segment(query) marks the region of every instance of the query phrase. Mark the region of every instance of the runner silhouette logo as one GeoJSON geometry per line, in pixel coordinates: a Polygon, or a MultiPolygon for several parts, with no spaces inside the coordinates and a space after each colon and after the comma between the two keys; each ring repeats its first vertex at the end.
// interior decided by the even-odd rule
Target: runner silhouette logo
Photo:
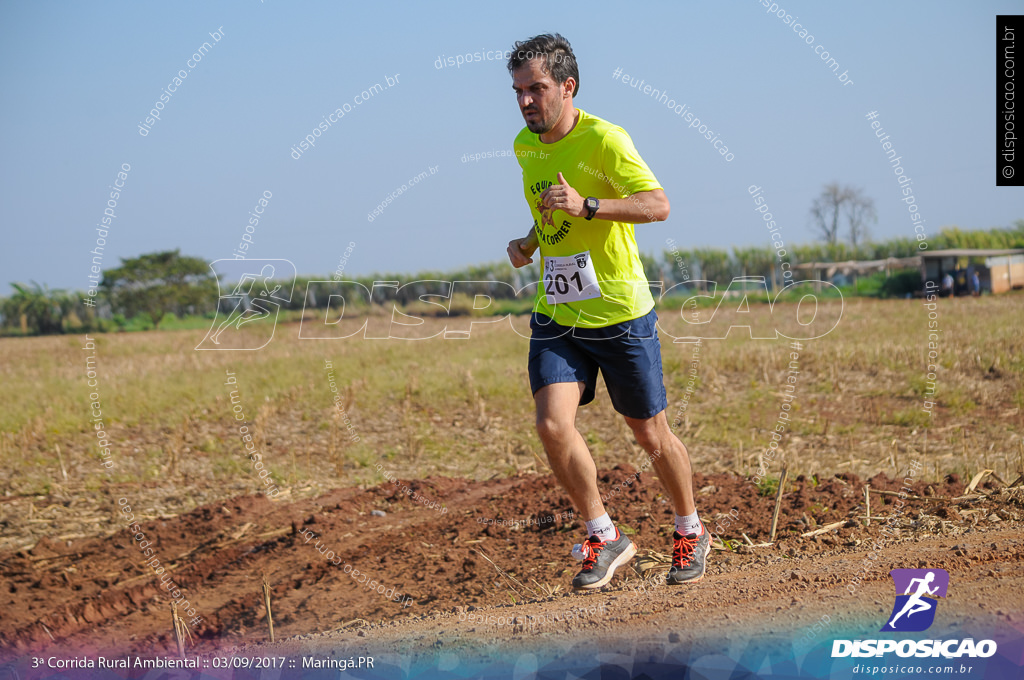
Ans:
{"type": "Polygon", "coordinates": [[[223,259],[214,261],[210,266],[217,275],[219,296],[212,326],[196,350],[257,350],[266,346],[273,338],[280,310],[291,302],[296,273],[294,264],[284,259],[241,260],[223,259]]]}
{"type": "Polygon", "coordinates": [[[937,598],[946,596],[949,583],[949,573],[942,569],[895,569],[890,571],[897,593],[892,612],[887,622],[880,630],[884,632],[890,631],[913,632],[924,631],[932,625],[937,607],[937,598]]]}

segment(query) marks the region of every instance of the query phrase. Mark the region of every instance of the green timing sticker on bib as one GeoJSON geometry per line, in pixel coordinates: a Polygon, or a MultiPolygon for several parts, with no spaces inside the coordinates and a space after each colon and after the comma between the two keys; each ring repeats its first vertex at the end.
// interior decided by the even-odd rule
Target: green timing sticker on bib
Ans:
{"type": "Polygon", "coordinates": [[[548,304],[556,304],[579,301],[601,297],[602,293],[590,255],[590,250],[570,256],[562,257],[545,257],[543,284],[548,304]]]}

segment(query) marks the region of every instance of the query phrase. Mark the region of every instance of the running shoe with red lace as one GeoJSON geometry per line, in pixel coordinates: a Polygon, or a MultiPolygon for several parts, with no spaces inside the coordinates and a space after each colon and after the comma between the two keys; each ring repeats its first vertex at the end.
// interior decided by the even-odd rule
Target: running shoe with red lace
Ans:
{"type": "Polygon", "coordinates": [[[674,542],[672,564],[667,576],[667,584],[672,585],[695,582],[703,579],[706,568],[706,559],[711,551],[709,533],[705,526],[700,537],[693,533],[684,536],[677,532],[672,533],[674,542]]]}
{"type": "Polygon", "coordinates": [[[616,526],[616,538],[609,541],[602,541],[595,535],[591,536],[582,546],[581,550],[582,558],[582,569],[573,579],[572,586],[577,589],[597,589],[603,587],[613,578],[615,570],[632,559],[636,552],[636,547],[625,535],[621,534],[616,526]]]}

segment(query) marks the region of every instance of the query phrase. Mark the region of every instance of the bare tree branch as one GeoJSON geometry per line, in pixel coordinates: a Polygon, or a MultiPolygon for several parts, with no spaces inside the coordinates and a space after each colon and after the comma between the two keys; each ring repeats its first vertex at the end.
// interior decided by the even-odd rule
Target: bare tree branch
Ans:
{"type": "Polygon", "coordinates": [[[878,221],[873,201],[857,188],[839,185],[838,181],[825,185],[820,195],[812,203],[810,213],[814,230],[825,243],[832,247],[838,245],[841,219],[845,215],[850,243],[855,248],[869,239],[868,224],[878,221]]]}
{"type": "Polygon", "coordinates": [[[833,247],[838,241],[839,223],[840,214],[843,206],[847,199],[846,190],[840,186],[836,181],[825,186],[821,193],[812,203],[811,214],[815,229],[818,233],[821,239],[833,247]]]}
{"type": "Polygon", "coordinates": [[[869,223],[877,223],[877,215],[872,198],[867,197],[860,189],[850,189],[850,196],[846,208],[846,213],[848,228],[848,234],[850,243],[855,249],[860,245],[867,243],[870,239],[869,223]]]}

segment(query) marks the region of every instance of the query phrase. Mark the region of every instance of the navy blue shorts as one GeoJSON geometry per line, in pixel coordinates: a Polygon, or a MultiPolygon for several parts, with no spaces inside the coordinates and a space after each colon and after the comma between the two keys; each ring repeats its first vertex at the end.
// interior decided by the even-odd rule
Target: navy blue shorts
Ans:
{"type": "Polygon", "coordinates": [[[644,419],[655,416],[668,406],[662,371],[661,350],[656,327],[657,315],[653,309],[647,314],[639,318],[602,328],[567,327],[557,324],[545,315],[534,312],[531,318],[531,336],[529,358],[529,376],[533,394],[549,384],[565,382],[583,382],[585,387],[579,403],[585,405],[594,399],[599,368],[604,378],[613,406],[617,412],[631,418],[644,419]]]}

